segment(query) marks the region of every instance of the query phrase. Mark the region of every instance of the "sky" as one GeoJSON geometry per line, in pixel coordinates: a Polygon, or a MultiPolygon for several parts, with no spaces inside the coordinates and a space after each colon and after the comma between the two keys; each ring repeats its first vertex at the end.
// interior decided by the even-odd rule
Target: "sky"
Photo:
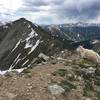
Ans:
{"type": "Polygon", "coordinates": [[[22,17],[26,18],[26,19],[38,24],[59,24],[77,22],[85,22],[96,23],[100,23],[100,0],[0,0],[0,21],[4,22],[11,21],[18,19],[22,17]]]}

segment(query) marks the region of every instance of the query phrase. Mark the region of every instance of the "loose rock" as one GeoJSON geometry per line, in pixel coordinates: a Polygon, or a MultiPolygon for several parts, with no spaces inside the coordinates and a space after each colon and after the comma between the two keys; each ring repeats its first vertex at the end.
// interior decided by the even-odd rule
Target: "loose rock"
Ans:
{"type": "Polygon", "coordinates": [[[48,89],[52,95],[60,95],[66,91],[60,86],[56,84],[54,85],[48,86],[48,89]]]}

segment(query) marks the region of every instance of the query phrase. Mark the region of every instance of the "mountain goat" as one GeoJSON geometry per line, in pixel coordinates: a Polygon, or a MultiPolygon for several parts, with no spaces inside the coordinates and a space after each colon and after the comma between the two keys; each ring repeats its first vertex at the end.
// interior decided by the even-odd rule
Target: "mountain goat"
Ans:
{"type": "Polygon", "coordinates": [[[77,53],[81,56],[79,57],[84,58],[93,62],[97,64],[100,64],[100,55],[94,51],[92,50],[86,49],[81,46],[79,46],[76,51],[77,51],[77,53]]]}

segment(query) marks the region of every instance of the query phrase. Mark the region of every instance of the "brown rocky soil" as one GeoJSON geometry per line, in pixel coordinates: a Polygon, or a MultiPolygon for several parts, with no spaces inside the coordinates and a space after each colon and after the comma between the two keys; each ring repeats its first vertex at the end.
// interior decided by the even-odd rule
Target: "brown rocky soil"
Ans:
{"type": "Polygon", "coordinates": [[[65,69],[65,66],[62,66],[62,64],[57,64],[55,65],[45,65],[34,67],[31,71],[23,73],[23,74],[11,76],[1,76],[0,79],[0,100],[52,100],[52,97],[47,89],[48,85],[52,83],[53,81],[57,81],[59,83],[62,79],[63,81],[63,78],[59,76],[57,77],[58,76],[53,76],[52,73],[61,68],[65,69]]]}
{"type": "Polygon", "coordinates": [[[89,64],[85,64],[78,62],[81,60],[74,56],[73,54],[72,56],[67,58],[67,61],[61,61],[63,60],[53,63],[48,63],[44,65],[43,64],[39,65],[37,65],[34,67],[26,70],[22,73],[18,74],[12,73],[2,76],[0,76],[0,100],[100,100],[99,94],[100,92],[100,80],[95,80],[94,76],[92,79],[92,74],[89,74],[89,76],[85,75],[85,74],[84,70],[81,71],[82,68],[83,70],[83,66],[88,68],[89,64]],[[49,86],[55,84],[57,84],[61,86],[65,89],[65,93],[62,94],[57,96],[52,95],[48,89],[48,85],[49,86]]]}

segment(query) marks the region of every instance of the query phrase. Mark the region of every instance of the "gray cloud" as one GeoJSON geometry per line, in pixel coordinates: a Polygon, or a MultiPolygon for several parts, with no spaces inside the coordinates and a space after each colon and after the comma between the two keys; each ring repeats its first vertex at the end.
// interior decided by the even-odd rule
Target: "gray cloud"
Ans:
{"type": "Polygon", "coordinates": [[[41,0],[25,0],[24,5],[29,7],[34,6],[42,6],[45,5],[43,6],[48,5],[45,1],[41,0]]]}
{"type": "Polygon", "coordinates": [[[63,15],[66,17],[80,19],[84,19],[88,20],[89,19],[93,19],[97,17],[99,15],[100,11],[100,1],[98,0],[91,0],[91,2],[90,2],[87,0],[88,1],[82,0],[81,1],[79,0],[80,2],[75,3],[75,2],[70,3],[64,2],[66,3],[61,6],[57,8],[55,8],[56,13],[60,13],[58,14],[63,15]],[[82,2],[83,1],[85,2],[82,2]],[[69,4],[71,5],[68,5],[69,4]]]}
{"type": "MultiPolygon", "coordinates": [[[[44,6],[44,7],[48,5],[52,8],[49,10],[48,9],[49,14],[53,14],[53,13],[58,15],[59,18],[62,18],[60,17],[65,18],[71,19],[82,20],[88,20],[97,18],[98,15],[99,17],[100,9],[100,0],[75,0],[77,1],[73,0],[63,0],[65,1],[59,0],[46,0],[48,1],[38,0],[33,2],[32,0],[31,1],[27,0],[26,4],[27,8],[27,10],[32,11],[33,11],[34,14],[34,11],[41,12],[39,11],[43,11],[40,7],[39,9],[40,6],[44,6]],[[29,6],[29,10],[28,8],[29,6]]],[[[46,12],[42,12],[44,13],[46,12]]]]}
{"type": "Polygon", "coordinates": [[[40,12],[41,10],[42,9],[39,7],[43,6],[47,6],[49,4],[42,0],[24,0],[23,5],[20,9],[19,7],[19,11],[22,12],[26,12],[26,13],[30,12],[28,13],[32,12],[30,13],[34,12],[32,13],[36,12],[40,12]]]}
{"type": "MultiPolygon", "coordinates": [[[[96,20],[100,15],[100,0],[20,0],[24,2],[23,3],[21,7],[19,7],[19,8],[15,13],[14,11],[14,15],[13,17],[17,18],[18,15],[18,19],[20,17],[24,17],[30,19],[35,22],[38,22],[43,24],[43,22],[46,23],[51,23],[49,24],[56,23],[54,24],[59,23],[63,23],[69,21],[69,22],[76,21],[88,21],[92,20],[96,21],[96,20]]],[[[10,16],[7,11],[7,13],[3,13],[6,15],[4,16],[10,16]]],[[[0,16],[2,15],[1,13],[0,16]]]]}

